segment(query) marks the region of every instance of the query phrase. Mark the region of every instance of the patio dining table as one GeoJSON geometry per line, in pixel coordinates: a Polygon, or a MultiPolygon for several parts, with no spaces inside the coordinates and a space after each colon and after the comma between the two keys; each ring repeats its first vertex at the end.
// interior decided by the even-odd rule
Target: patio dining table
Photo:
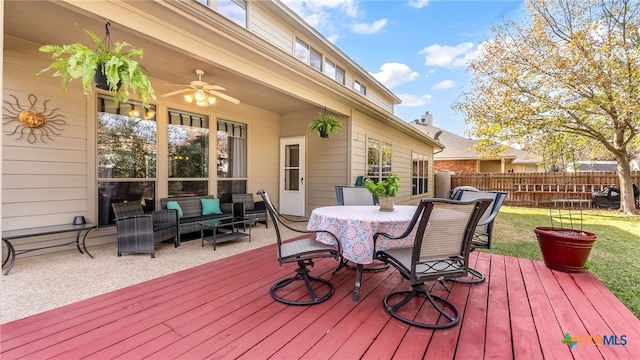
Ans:
{"type": "MultiPolygon", "coordinates": [[[[375,252],[373,238],[375,233],[382,232],[397,236],[401,235],[407,228],[416,210],[416,206],[404,205],[396,205],[393,212],[380,211],[378,206],[330,206],[317,208],[312,211],[307,227],[308,230],[326,230],[336,235],[340,242],[343,258],[356,264],[356,283],[354,288],[353,301],[357,301],[359,293],[363,269],[363,265],[372,263],[375,252]]],[[[402,240],[390,240],[384,237],[378,239],[377,249],[385,249],[399,247],[411,247],[415,236],[410,235],[402,240]]],[[[319,233],[315,240],[328,244],[335,244],[335,239],[327,234],[319,233]]]]}

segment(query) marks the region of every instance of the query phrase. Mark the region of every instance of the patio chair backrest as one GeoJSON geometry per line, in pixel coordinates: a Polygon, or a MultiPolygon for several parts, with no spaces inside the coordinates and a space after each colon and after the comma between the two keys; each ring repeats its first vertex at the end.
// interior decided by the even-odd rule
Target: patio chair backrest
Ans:
{"type": "Polygon", "coordinates": [[[111,204],[114,211],[115,218],[117,219],[144,214],[144,210],[142,204],[138,201],[132,201],[128,202],[116,203],[111,204]]]}
{"type": "Polygon", "coordinates": [[[460,189],[453,194],[453,199],[458,200],[463,200],[467,201],[482,198],[491,198],[492,200],[490,207],[485,212],[480,219],[476,231],[485,235],[490,236],[492,231],[494,220],[506,198],[507,194],[506,192],[498,191],[481,191],[464,189],[460,189]]]}
{"type": "MultiPolygon", "coordinates": [[[[400,249],[383,250],[379,253],[387,253],[386,257],[413,286],[427,281],[454,278],[466,275],[468,264],[471,240],[481,214],[489,207],[491,199],[476,199],[469,201],[462,201],[447,199],[436,198],[434,199],[422,199],[418,205],[412,221],[404,233],[394,238],[400,239],[410,235],[416,225],[415,239],[412,246],[411,259],[405,257],[400,249]]],[[[380,234],[391,239],[388,235],[378,233],[374,237],[374,242],[380,234]]]]}
{"type": "Polygon", "coordinates": [[[376,197],[368,191],[365,187],[357,186],[340,185],[336,185],[335,188],[336,193],[336,197],[338,205],[376,205],[377,201],[376,197]]]}

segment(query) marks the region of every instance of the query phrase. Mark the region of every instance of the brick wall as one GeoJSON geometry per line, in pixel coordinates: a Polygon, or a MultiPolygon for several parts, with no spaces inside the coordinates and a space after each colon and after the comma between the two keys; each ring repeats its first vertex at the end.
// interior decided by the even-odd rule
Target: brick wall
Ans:
{"type": "Polygon", "coordinates": [[[448,170],[454,172],[476,172],[477,168],[476,160],[439,160],[434,162],[434,171],[444,170],[448,170]]]}

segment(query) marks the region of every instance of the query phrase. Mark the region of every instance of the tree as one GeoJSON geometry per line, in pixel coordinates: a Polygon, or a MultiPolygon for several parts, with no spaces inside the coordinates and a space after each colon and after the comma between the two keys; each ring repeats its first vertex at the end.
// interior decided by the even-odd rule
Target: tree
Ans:
{"type": "Polygon", "coordinates": [[[495,38],[480,44],[478,57],[470,63],[469,68],[473,76],[472,88],[453,104],[453,108],[464,115],[472,136],[488,140],[481,142],[481,150],[499,150],[498,143],[531,147],[568,140],[568,144],[554,144],[555,149],[566,147],[606,150],[616,160],[621,189],[621,211],[630,214],[636,212],[631,182],[630,155],[638,151],[640,140],[640,6],[638,0],[528,0],[528,18],[521,22],[507,21],[491,30],[495,38]],[[565,136],[550,137],[558,132],[565,136]]]}

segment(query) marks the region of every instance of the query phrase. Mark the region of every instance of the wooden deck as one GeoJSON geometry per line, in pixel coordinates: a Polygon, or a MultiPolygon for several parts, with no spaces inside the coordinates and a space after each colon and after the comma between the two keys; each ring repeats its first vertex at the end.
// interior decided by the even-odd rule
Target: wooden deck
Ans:
{"type": "Polygon", "coordinates": [[[336,263],[327,259],[318,262],[311,272],[331,280],[336,288],[335,294],[326,302],[311,307],[289,306],[273,301],[269,294],[271,284],[293,272],[294,266],[278,266],[272,245],[146,282],[2,325],[0,357],[4,360],[21,358],[32,359],[137,359],[141,358],[162,359],[268,359],[392,359],[489,359],[631,359],[640,357],[640,322],[592,273],[570,274],[551,271],[541,262],[481,253],[472,253],[476,268],[486,273],[489,280],[479,285],[452,284],[452,292],[448,293],[438,284],[433,292],[452,300],[463,314],[460,324],[450,329],[433,331],[409,326],[390,317],[381,306],[382,297],[393,289],[406,287],[407,283],[392,269],[377,273],[364,273],[359,303],[351,302],[355,271],[346,269],[331,275],[336,263]],[[588,345],[589,336],[618,340],[616,345],[588,345]],[[580,341],[571,349],[562,341],[566,333],[580,341]]]}

